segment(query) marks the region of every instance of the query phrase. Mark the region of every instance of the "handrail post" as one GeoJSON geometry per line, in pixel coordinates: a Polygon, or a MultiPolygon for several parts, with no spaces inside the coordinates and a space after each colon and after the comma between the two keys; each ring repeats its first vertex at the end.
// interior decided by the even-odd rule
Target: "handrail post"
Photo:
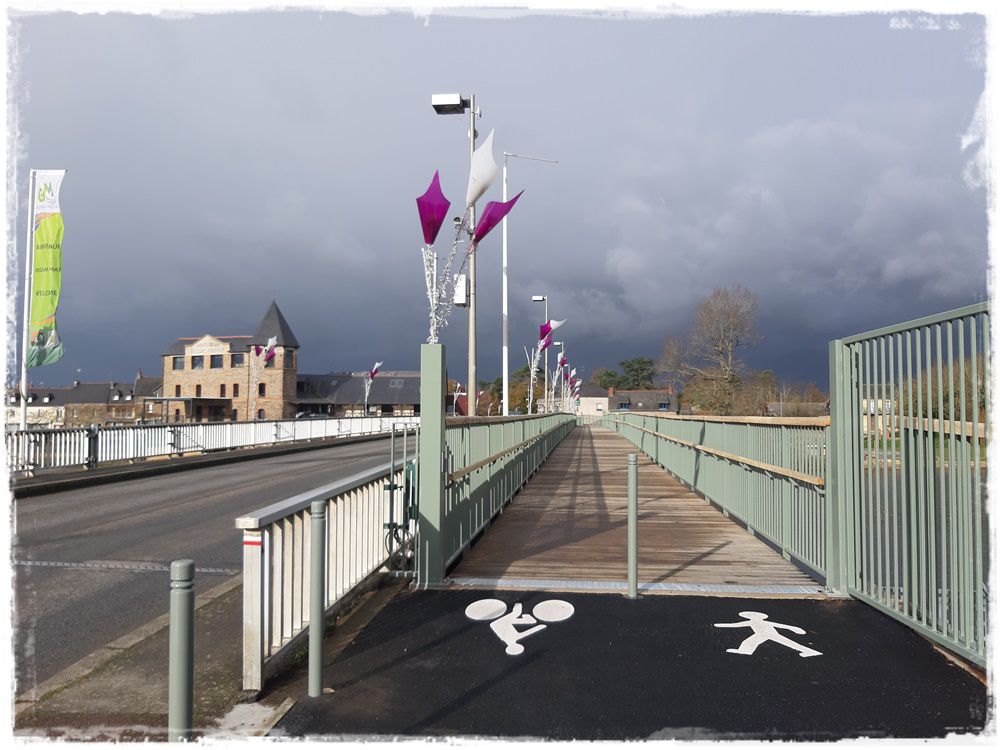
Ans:
{"type": "Polygon", "coordinates": [[[178,560],[171,563],[169,630],[168,695],[168,741],[190,741],[193,721],[193,629],[194,607],[194,562],[190,560],[178,560]]]}
{"type": "Polygon", "coordinates": [[[628,598],[637,599],[638,555],[637,523],[638,519],[637,507],[638,503],[637,494],[637,454],[631,452],[628,456],[628,598]]]}
{"type": "Polygon", "coordinates": [[[98,425],[92,425],[87,428],[87,443],[88,449],[86,461],[87,468],[96,468],[99,458],[98,454],[99,448],[98,425]]]}
{"type": "Polygon", "coordinates": [[[443,580],[445,571],[444,531],[445,445],[445,396],[447,383],[445,373],[445,348],[443,344],[422,344],[421,349],[421,427],[419,437],[420,455],[418,507],[419,511],[417,555],[417,585],[423,587],[439,583],[443,580]]]}
{"type": "Polygon", "coordinates": [[[323,648],[325,617],[325,576],[326,564],[325,547],[326,513],[327,503],[324,499],[311,502],[310,584],[310,601],[308,691],[309,697],[319,697],[322,693],[323,665],[323,648]]]}
{"type": "Polygon", "coordinates": [[[264,610],[266,599],[264,588],[264,563],[263,534],[261,529],[244,529],[243,537],[243,690],[262,690],[265,634],[264,629],[264,610]]]}
{"type": "Polygon", "coordinates": [[[844,594],[846,577],[844,567],[846,560],[842,548],[847,530],[842,525],[845,519],[846,483],[840,471],[844,465],[845,445],[847,438],[846,421],[848,417],[846,388],[848,379],[844,377],[844,345],[840,339],[829,341],[830,426],[826,430],[825,499],[826,516],[825,520],[826,586],[833,593],[844,594]]]}

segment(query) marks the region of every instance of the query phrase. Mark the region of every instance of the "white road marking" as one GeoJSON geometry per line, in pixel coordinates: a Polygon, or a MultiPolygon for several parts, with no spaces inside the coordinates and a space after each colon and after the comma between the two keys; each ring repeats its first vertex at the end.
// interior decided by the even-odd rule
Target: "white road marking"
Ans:
{"type": "Polygon", "coordinates": [[[745,611],[738,614],[746,620],[735,623],[716,623],[713,627],[724,628],[751,628],[752,632],[736,649],[727,649],[728,653],[747,655],[752,655],[758,646],[768,641],[772,641],[798,652],[801,658],[822,655],[820,652],[797,643],[776,631],[780,629],[784,629],[803,636],[806,631],[796,626],[767,621],[768,615],[753,611],[745,611]]]}
{"type": "Polygon", "coordinates": [[[468,605],[465,611],[466,616],[476,621],[490,621],[490,627],[500,640],[507,645],[505,652],[509,655],[518,655],[524,652],[524,647],[520,641],[547,628],[546,623],[562,622],[572,616],[575,610],[571,604],[562,600],[546,600],[536,605],[530,614],[523,614],[521,602],[514,604],[511,612],[507,613],[507,604],[500,600],[491,598],[478,600],[468,605]],[[531,626],[524,630],[518,630],[516,626],[531,626]]]}

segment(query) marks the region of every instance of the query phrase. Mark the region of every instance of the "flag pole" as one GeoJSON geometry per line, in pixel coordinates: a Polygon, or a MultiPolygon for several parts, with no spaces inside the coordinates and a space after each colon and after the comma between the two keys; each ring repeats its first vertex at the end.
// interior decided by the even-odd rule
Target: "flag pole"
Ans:
{"type": "Polygon", "coordinates": [[[20,430],[27,430],[28,367],[27,360],[28,356],[30,316],[30,302],[33,273],[33,232],[35,193],[35,182],[36,170],[30,168],[28,211],[26,225],[26,241],[25,280],[23,304],[23,326],[22,335],[20,396],[21,400],[20,430]]]}

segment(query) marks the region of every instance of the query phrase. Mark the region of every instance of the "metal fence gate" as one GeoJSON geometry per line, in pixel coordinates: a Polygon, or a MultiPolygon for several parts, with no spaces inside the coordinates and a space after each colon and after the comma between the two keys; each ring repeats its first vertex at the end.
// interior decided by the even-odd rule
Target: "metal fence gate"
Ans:
{"type": "Polygon", "coordinates": [[[988,303],[983,303],[830,342],[831,440],[840,531],[836,539],[843,589],[978,664],[985,666],[988,599],[987,447],[990,436],[990,324],[988,303]]]}

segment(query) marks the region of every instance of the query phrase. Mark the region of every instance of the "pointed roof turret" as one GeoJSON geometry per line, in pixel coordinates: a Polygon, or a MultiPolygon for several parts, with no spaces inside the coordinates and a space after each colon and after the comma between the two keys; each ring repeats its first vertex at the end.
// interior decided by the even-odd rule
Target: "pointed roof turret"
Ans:
{"type": "Polygon", "coordinates": [[[254,336],[254,342],[264,345],[271,336],[276,337],[278,346],[282,346],[286,348],[299,348],[299,343],[273,298],[272,303],[265,314],[254,336]]]}

